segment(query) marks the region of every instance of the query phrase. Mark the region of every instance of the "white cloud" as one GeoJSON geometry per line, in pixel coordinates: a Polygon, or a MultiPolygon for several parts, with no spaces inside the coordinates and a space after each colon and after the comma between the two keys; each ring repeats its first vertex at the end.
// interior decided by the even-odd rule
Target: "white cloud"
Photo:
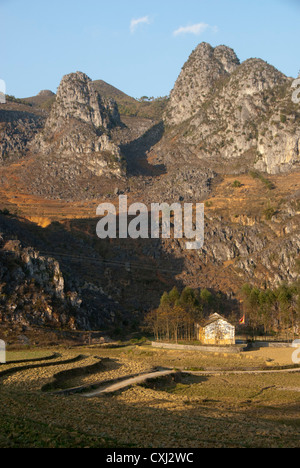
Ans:
{"type": "Polygon", "coordinates": [[[197,23],[199,24],[190,25],[185,27],[181,27],[174,31],[173,34],[175,36],[190,34],[199,35],[203,33],[208,29],[212,29],[214,33],[215,31],[216,33],[219,29],[215,26],[216,27],[211,27],[211,26],[205,23],[197,23]]]}
{"type": "Polygon", "coordinates": [[[136,31],[137,27],[141,24],[150,24],[150,20],[149,16],[145,16],[137,19],[132,19],[130,25],[130,30],[132,34],[136,31]]]}

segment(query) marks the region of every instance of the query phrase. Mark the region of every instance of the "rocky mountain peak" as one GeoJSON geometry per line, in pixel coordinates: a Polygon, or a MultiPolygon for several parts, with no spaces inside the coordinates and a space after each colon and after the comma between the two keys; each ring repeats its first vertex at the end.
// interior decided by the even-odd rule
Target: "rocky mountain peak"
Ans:
{"type": "Polygon", "coordinates": [[[232,49],[223,45],[213,48],[210,44],[203,42],[196,47],[183,67],[180,75],[170,95],[170,100],[166,111],[165,118],[166,122],[170,125],[179,124],[194,115],[199,109],[199,105],[203,103],[209,96],[213,88],[216,81],[223,77],[225,77],[232,73],[240,63],[238,58],[232,49]]]}
{"type": "MultiPolygon", "coordinates": [[[[226,171],[246,170],[253,168],[273,174],[281,172],[286,172],[299,168],[300,156],[299,109],[292,101],[291,85],[292,80],[263,60],[256,58],[251,58],[240,64],[235,52],[228,47],[222,45],[215,48],[206,43],[202,43],[192,53],[184,66],[171,94],[164,118],[170,130],[169,134],[177,144],[177,153],[180,145],[180,157],[186,156],[186,160],[216,161],[217,171],[226,164],[226,171]]],[[[171,151],[167,153],[168,163],[172,165],[179,160],[171,151]]]]}
{"type": "Polygon", "coordinates": [[[251,58],[242,63],[232,74],[228,87],[238,89],[240,93],[243,93],[247,95],[252,95],[273,89],[275,86],[286,85],[288,80],[287,77],[275,68],[263,60],[255,58],[251,58]]]}
{"type": "Polygon", "coordinates": [[[96,128],[102,127],[106,129],[113,127],[121,121],[116,103],[111,99],[103,99],[94,87],[91,79],[85,74],[81,72],[76,72],[63,77],[57,92],[56,102],[53,107],[50,118],[59,123],[67,119],[74,118],[87,123],[91,124],[96,128]]]}
{"type": "Polygon", "coordinates": [[[38,134],[32,144],[33,153],[43,156],[36,161],[38,177],[43,180],[44,170],[48,174],[47,181],[52,180],[49,192],[54,193],[59,192],[56,181],[74,180],[73,184],[82,185],[86,182],[78,182],[83,173],[87,178],[91,175],[98,177],[102,176],[111,177],[121,177],[125,174],[119,147],[113,142],[110,136],[110,130],[121,122],[116,102],[111,99],[103,98],[96,90],[91,79],[85,74],[81,72],[76,72],[63,77],[57,92],[56,98],[45,124],[43,131],[38,134]],[[52,169],[51,177],[49,173],[52,169]]]}
{"type": "Polygon", "coordinates": [[[217,46],[214,50],[214,57],[221,62],[224,68],[227,73],[232,73],[240,63],[240,61],[237,56],[233,49],[230,48],[224,45],[219,45],[221,46],[217,46]]]}

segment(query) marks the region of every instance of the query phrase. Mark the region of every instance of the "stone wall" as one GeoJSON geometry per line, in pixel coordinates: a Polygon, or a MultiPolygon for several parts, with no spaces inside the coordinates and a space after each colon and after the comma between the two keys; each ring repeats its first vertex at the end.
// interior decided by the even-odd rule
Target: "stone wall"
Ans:
{"type": "Polygon", "coordinates": [[[263,348],[267,347],[272,348],[287,348],[292,347],[292,345],[291,343],[287,343],[281,342],[282,343],[276,342],[263,342],[257,341],[259,342],[254,342],[250,344],[250,347],[255,348],[263,348]]]}
{"type": "Polygon", "coordinates": [[[204,352],[227,353],[241,353],[247,347],[246,345],[224,346],[206,346],[182,345],[169,343],[157,342],[152,342],[152,347],[157,348],[180,350],[197,351],[204,352]]]}

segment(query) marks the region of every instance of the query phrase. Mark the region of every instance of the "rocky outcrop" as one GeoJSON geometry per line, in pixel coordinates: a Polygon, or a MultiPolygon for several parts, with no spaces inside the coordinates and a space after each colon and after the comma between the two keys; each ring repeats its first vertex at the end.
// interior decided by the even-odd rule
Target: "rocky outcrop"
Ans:
{"type": "Polygon", "coordinates": [[[299,143],[300,139],[299,123],[300,119],[299,106],[292,102],[291,80],[267,63],[259,59],[249,59],[241,64],[232,50],[223,46],[214,49],[204,42],[196,48],[185,65],[171,93],[164,121],[169,128],[169,140],[175,140],[186,161],[189,159],[188,152],[196,159],[214,164],[221,171],[237,172],[254,167],[259,170],[273,174],[292,170],[300,165],[299,143]]]}
{"type": "Polygon", "coordinates": [[[214,48],[209,44],[205,43],[201,43],[192,53],[182,69],[182,71],[170,95],[170,98],[165,115],[165,120],[168,125],[176,125],[188,119],[192,116],[196,114],[201,106],[210,96],[215,84],[221,77],[225,77],[235,70],[240,63],[234,51],[228,47],[222,46],[214,48]]]}
{"type": "Polygon", "coordinates": [[[24,248],[18,240],[8,240],[1,234],[0,240],[0,323],[28,326],[33,325],[50,325],[56,327],[61,327],[65,326],[71,329],[75,329],[82,324],[76,317],[76,311],[80,309],[81,301],[80,297],[65,292],[65,284],[59,263],[53,258],[41,256],[38,251],[31,248],[24,248]]]}
{"type": "Polygon", "coordinates": [[[99,285],[102,268],[102,257],[93,250],[87,242],[72,235],[55,225],[49,229],[45,239],[44,232],[33,224],[8,214],[3,215],[0,211],[0,325],[13,328],[37,326],[41,327],[48,326],[60,329],[100,330],[103,326],[107,328],[120,326],[128,315],[117,301],[115,292],[118,287],[112,278],[113,289],[108,288],[107,284],[99,285]],[[73,254],[84,250],[85,256],[96,259],[94,264],[84,258],[80,261],[78,256],[73,254]],[[58,232],[62,245],[57,239],[58,232]],[[58,255],[63,249],[64,255],[58,255]]]}
{"type": "Polygon", "coordinates": [[[55,96],[55,92],[54,94],[51,90],[42,90],[38,93],[37,98],[48,99],[49,99],[55,96]]]}
{"type": "Polygon", "coordinates": [[[211,191],[211,187],[217,174],[209,169],[188,168],[182,167],[179,169],[171,171],[161,179],[155,182],[152,186],[148,186],[144,197],[147,203],[150,203],[157,199],[159,193],[159,199],[167,203],[180,202],[199,202],[207,198],[211,191]]]}
{"type": "Polygon", "coordinates": [[[52,109],[51,114],[47,122],[46,127],[50,127],[52,132],[63,126],[66,120],[73,118],[92,125],[95,128],[100,128],[107,129],[119,124],[120,120],[119,114],[116,103],[112,99],[106,98],[102,98],[95,88],[90,78],[85,74],[80,72],[76,72],[63,77],[57,92],[56,101],[52,109]]]}
{"type": "MultiPolygon", "coordinates": [[[[33,145],[33,150],[44,155],[54,155],[63,159],[67,157],[70,167],[76,158],[77,165],[81,164],[96,176],[104,175],[121,177],[124,173],[124,169],[119,148],[112,142],[109,136],[109,130],[121,123],[116,103],[110,99],[103,99],[94,88],[92,81],[84,73],[78,72],[65,76],[62,80],[57,93],[56,99],[42,133],[37,136],[33,145]]],[[[58,169],[64,172],[68,170],[64,162],[58,169]]]]}
{"type": "Polygon", "coordinates": [[[12,110],[5,110],[5,105],[2,105],[0,112],[0,164],[6,161],[18,158],[19,159],[25,156],[29,150],[29,144],[43,127],[44,123],[44,118],[28,111],[12,110]]]}

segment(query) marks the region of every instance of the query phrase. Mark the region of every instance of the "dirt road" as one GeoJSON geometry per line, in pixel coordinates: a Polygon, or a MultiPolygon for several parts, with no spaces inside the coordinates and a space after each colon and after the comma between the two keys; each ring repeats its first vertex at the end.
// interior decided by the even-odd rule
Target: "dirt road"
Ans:
{"type": "Polygon", "coordinates": [[[117,391],[131,386],[137,384],[144,382],[148,380],[173,374],[177,372],[174,370],[160,370],[162,371],[151,372],[153,373],[144,374],[121,381],[93,391],[93,392],[83,394],[82,396],[89,398],[95,397],[103,394],[116,392],[117,391]]]}

